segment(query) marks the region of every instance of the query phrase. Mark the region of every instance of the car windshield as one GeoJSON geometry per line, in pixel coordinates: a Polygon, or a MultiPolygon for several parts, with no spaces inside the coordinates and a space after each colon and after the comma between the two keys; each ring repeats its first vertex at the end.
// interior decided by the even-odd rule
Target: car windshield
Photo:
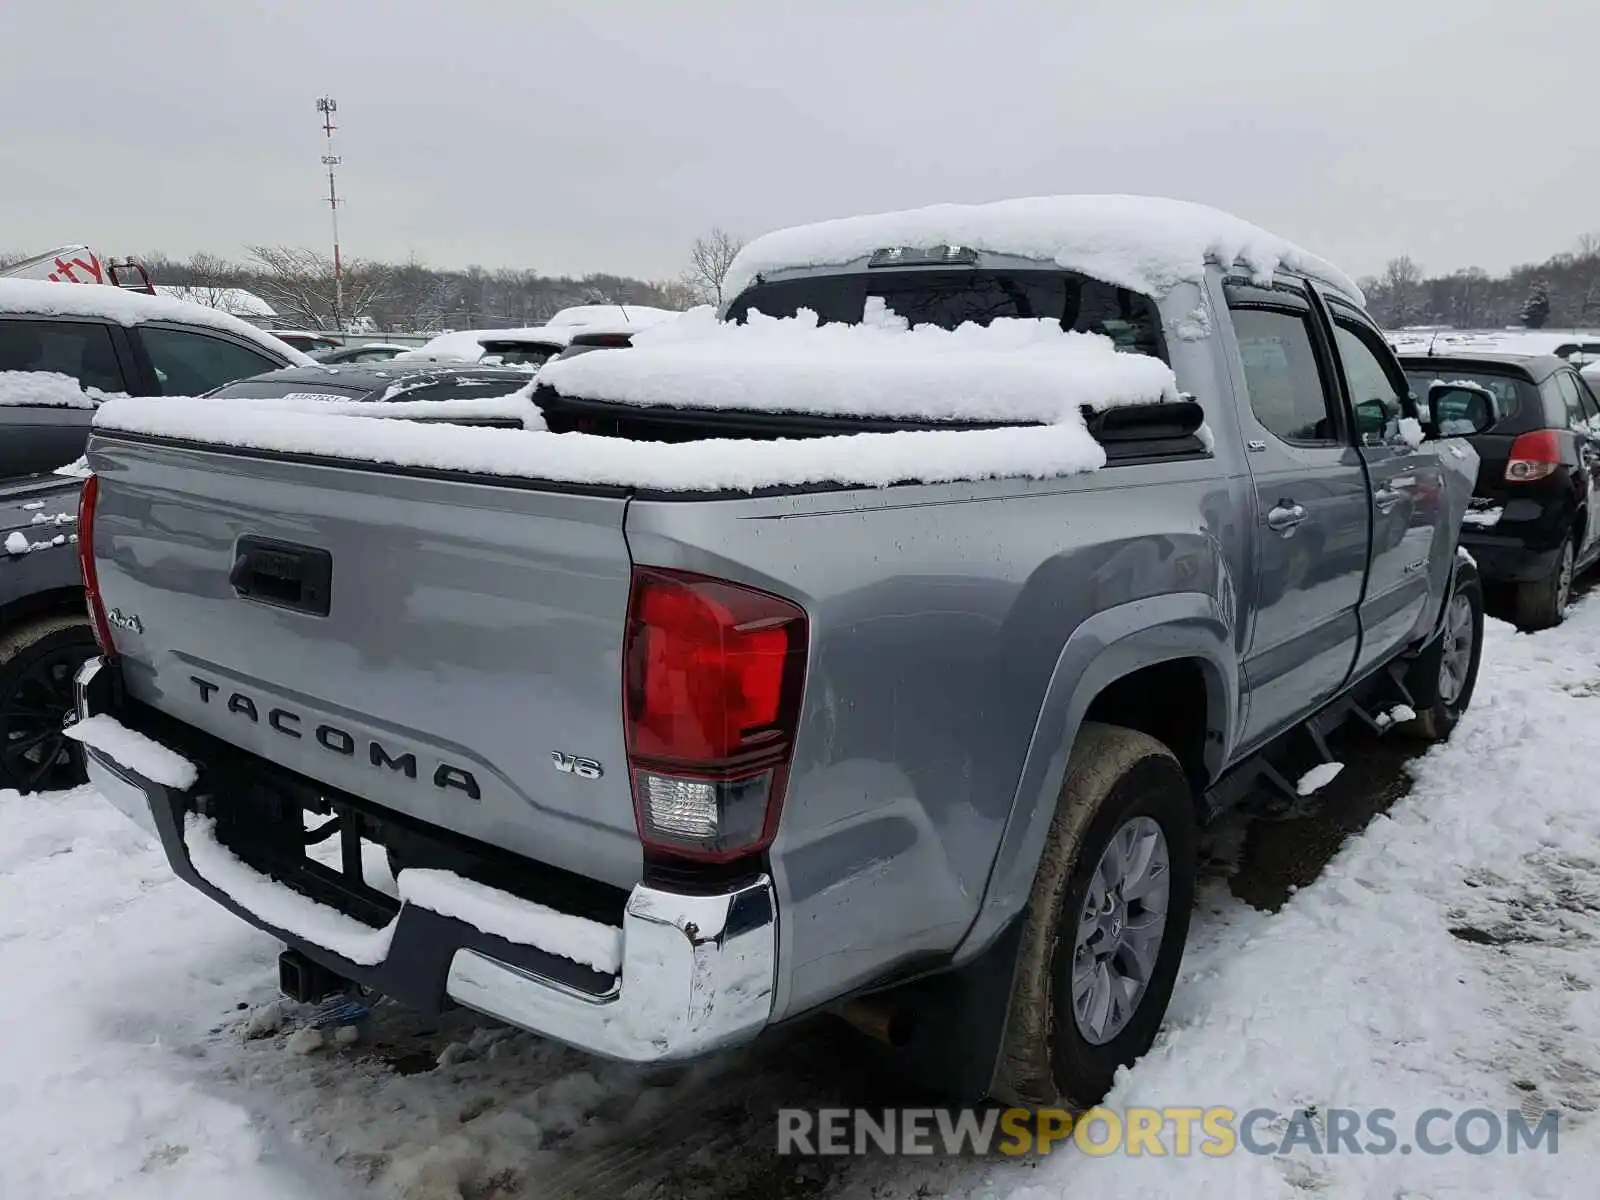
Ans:
{"type": "Polygon", "coordinates": [[[541,366],[561,350],[561,346],[549,343],[534,343],[486,339],[481,342],[485,350],[485,359],[511,366],[541,366]]]}
{"type": "Polygon", "coordinates": [[[743,321],[752,309],[770,317],[789,317],[804,309],[815,312],[823,323],[861,323],[869,299],[880,300],[887,309],[916,325],[931,324],[950,330],[970,321],[983,326],[998,318],[1031,318],[1058,321],[1063,329],[1099,333],[1110,337],[1119,350],[1165,358],[1159,314],[1154,302],[1147,296],[1072,272],[1047,270],[1027,271],[918,269],[887,272],[854,272],[757,283],[739,295],[729,307],[728,320],[743,321]]]}
{"type": "Polygon", "coordinates": [[[1408,364],[1405,368],[1406,377],[1422,409],[1426,409],[1429,390],[1434,383],[1468,382],[1485,388],[1496,398],[1500,419],[1496,429],[1513,433],[1516,420],[1531,418],[1539,412],[1537,390],[1531,382],[1515,375],[1479,370],[1467,370],[1442,364],[1424,371],[1408,364]]]}
{"type": "Polygon", "coordinates": [[[346,384],[311,380],[243,379],[215,389],[207,395],[216,398],[280,398],[288,396],[306,396],[342,399],[363,396],[372,390],[368,383],[346,384]]]}

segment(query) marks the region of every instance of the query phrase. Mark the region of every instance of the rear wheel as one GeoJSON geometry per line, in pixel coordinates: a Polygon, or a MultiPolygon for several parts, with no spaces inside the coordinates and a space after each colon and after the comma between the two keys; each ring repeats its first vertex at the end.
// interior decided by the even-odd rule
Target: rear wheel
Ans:
{"type": "Polygon", "coordinates": [[[1088,724],[1074,746],[1027,910],[996,1093],[1003,1099],[1030,1104],[1064,1103],[1077,1109],[1092,1106],[1109,1090],[1117,1069],[1140,1058],[1152,1045],[1170,999],[1184,948],[1194,890],[1197,833],[1193,800],[1187,780],[1171,750],[1144,733],[1116,726],[1088,724]]]}
{"type": "Polygon", "coordinates": [[[58,616],[35,619],[0,636],[0,787],[26,792],[61,790],[86,781],[79,745],[64,736],[63,725],[74,707],[73,682],[78,667],[98,651],[91,627],[81,616],[58,616]]]}
{"type": "Polygon", "coordinates": [[[1404,680],[1412,697],[1417,717],[1406,726],[1407,731],[1427,741],[1441,741],[1447,738],[1470,703],[1475,687],[1481,656],[1484,621],[1484,604],[1481,580],[1469,564],[1460,565],[1446,607],[1441,633],[1415,658],[1404,680]]]}
{"type": "Polygon", "coordinates": [[[1521,629],[1528,632],[1551,628],[1561,623],[1570,598],[1575,566],[1575,540],[1569,539],[1564,545],[1549,575],[1543,580],[1517,584],[1513,593],[1513,621],[1521,629]]]}

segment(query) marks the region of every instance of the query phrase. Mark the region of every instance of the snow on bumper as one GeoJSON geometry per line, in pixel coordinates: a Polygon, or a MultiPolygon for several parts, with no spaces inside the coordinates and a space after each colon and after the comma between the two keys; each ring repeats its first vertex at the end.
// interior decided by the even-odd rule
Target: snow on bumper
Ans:
{"type": "MultiPolygon", "coordinates": [[[[90,780],[109,802],[159,837],[177,874],[255,925],[344,975],[409,1003],[439,1007],[445,999],[604,1057],[634,1062],[682,1062],[753,1038],[770,1021],[776,964],[776,910],[771,880],[764,876],[726,893],[691,895],[637,884],[626,901],[619,945],[612,941],[601,956],[576,923],[595,926],[614,940],[614,930],[438,870],[400,871],[401,910],[387,927],[367,926],[246,866],[212,835],[210,823],[187,811],[186,789],[154,780],[140,769],[152,762],[187,761],[142,734],[83,738],[90,780]],[[508,953],[524,946],[610,969],[610,985],[599,992],[575,987],[508,953]],[[437,962],[437,970],[419,970],[418,963],[437,962]]],[[[78,722],[95,720],[102,734],[117,723],[106,712],[105,667],[100,659],[89,660],[77,677],[78,722]]]]}

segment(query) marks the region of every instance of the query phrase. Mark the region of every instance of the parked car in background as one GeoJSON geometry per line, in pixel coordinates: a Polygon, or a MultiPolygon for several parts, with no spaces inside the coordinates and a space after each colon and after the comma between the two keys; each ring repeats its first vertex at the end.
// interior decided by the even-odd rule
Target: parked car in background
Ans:
{"type": "Polygon", "coordinates": [[[540,328],[520,331],[508,331],[502,334],[489,334],[480,338],[479,342],[483,349],[482,362],[492,362],[505,365],[537,368],[560,353],[568,345],[569,330],[540,328]]]}
{"type": "Polygon", "coordinates": [[[1390,335],[1391,344],[1401,356],[1434,354],[1443,355],[1509,354],[1531,357],[1556,356],[1579,368],[1600,361],[1600,332],[1569,330],[1560,331],[1513,329],[1480,331],[1463,330],[1400,331],[1390,335]]]}
{"type": "Polygon", "coordinates": [[[338,349],[345,343],[333,336],[312,331],[286,330],[275,329],[271,331],[273,335],[302,352],[307,354],[338,349]]]}
{"type": "MultiPolygon", "coordinates": [[[[82,754],[62,733],[63,716],[71,711],[73,674],[97,650],[85,603],[77,533],[79,494],[86,469],[67,468],[60,472],[0,481],[0,788],[22,791],[55,791],[84,782],[82,754]]],[[[5,393],[5,377],[0,376],[0,400],[5,393]]]]}
{"type": "Polygon", "coordinates": [[[567,345],[556,357],[561,360],[574,357],[600,349],[627,348],[631,346],[633,334],[627,331],[601,332],[584,331],[575,334],[567,345]]]}
{"type": "Polygon", "coordinates": [[[50,471],[82,456],[97,396],[121,393],[136,395],[197,395],[240,377],[311,361],[279,339],[243,321],[204,306],[108,286],[0,279],[0,372],[25,373],[0,392],[0,478],[50,471]]]}
{"type": "MultiPolygon", "coordinates": [[[[1130,197],[1063,197],[856,218],[757,239],[733,266],[729,321],[698,312],[682,339],[546,364],[535,380],[548,431],[383,428],[337,415],[243,430],[222,405],[117,400],[98,413],[85,506],[90,602],[105,653],[80,674],[78,724],[97,789],[158,836],[177,876],[286,944],[279,982],[300,1001],[360,985],[430,1012],[457,1003],[612,1059],[681,1062],[748,1041],[775,1023],[834,1008],[879,1033],[952,1095],[1089,1106],[1153,1043],[1178,976],[1197,879],[1197,824],[1271,777],[1292,795],[1296,756],[1326,756],[1323,733],[1351,714],[1441,740],[1471,700],[1484,630],[1477,570],[1456,546],[1477,460],[1469,444],[1428,424],[1354,284],[1330,265],[1230,216],[1197,206],[1130,197]],[[1248,248],[1249,263],[1207,260],[1215,247],[1248,248]],[[1378,512],[1400,535],[1374,539],[1378,512]]],[[[1493,401],[1447,383],[1430,390],[1430,409],[1487,429],[1493,401]]]]}
{"type": "Polygon", "coordinates": [[[1401,362],[1417,396],[1424,397],[1436,382],[1471,382],[1490,391],[1498,403],[1498,420],[1491,430],[1470,438],[1480,457],[1477,481],[1461,539],[1488,582],[1491,608],[1528,631],[1558,625],[1569,602],[1573,578],[1600,559],[1600,404],[1585,377],[1563,358],[1450,350],[1449,354],[1402,356],[1401,362]]]}
{"type": "Polygon", "coordinates": [[[422,346],[395,357],[409,361],[476,361],[491,353],[504,361],[536,366],[556,355],[579,335],[600,334],[623,335],[682,316],[678,312],[639,306],[589,305],[561,310],[545,325],[521,328],[456,331],[439,335],[422,346]],[[485,348],[491,344],[498,348],[494,352],[485,348]]]}
{"type": "MultiPolygon", "coordinates": [[[[436,364],[373,363],[338,366],[319,364],[291,367],[232,382],[208,394],[213,398],[224,399],[353,401],[378,405],[424,402],[489,400],[530,389],[530,376],[527,370],[468,363],[436,364]]],[[[463,411],[466,405],[442,405],[435,411],[459,424],[523,427],[516,406],[502,406],[476,414],[463,411]]],[[[529,417],[538,413],[530,398],[523,407],[529,417]]],[[[408,415],[427,416],[425,409],[408,409],[408,415]]]]}
{"type": "Polygon", "coordinates": [[[316,361],[329,364],[341,364],[385,361],[415,348],[398,343],[369,342],[318,351],[311,355],[316,361]]]}

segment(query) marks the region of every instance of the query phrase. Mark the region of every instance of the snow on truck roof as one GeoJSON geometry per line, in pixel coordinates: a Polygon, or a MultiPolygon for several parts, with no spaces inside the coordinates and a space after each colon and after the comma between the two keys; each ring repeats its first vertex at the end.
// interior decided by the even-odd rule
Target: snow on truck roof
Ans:
{"type": "Polygon", "coordinates": [[[1220,210],[1192,202],[1131,195],[1067,195],[1017,199],[978,205],[943,204],[918,209],[838,219],[776,231],[753,240],[738,253],[724,282],[724,295],[737,296],[759,275],[789,269],[845,265],[889,248],[949,246],[1042,261],[1159,298],[1180,282],[1200,280],[1208,261],[1230,266],[1242,262],[1260,279],[1282,266],[1321,280],[1364,304],[1358,285],[1335,266],[1284,239],[1220,210]]]}
{"type": "Polygon", "coordinates": [[[90,317],[109,320],[125,326],[164,320],[209,327],[261,344],[270,345],[274,351],[301,365],[313,363],[309,357],[246,321],[205,305],[163,296],[151,296],[108,285],[82,284],[0,278],[0,314],[10,313],[90,317]]]}

